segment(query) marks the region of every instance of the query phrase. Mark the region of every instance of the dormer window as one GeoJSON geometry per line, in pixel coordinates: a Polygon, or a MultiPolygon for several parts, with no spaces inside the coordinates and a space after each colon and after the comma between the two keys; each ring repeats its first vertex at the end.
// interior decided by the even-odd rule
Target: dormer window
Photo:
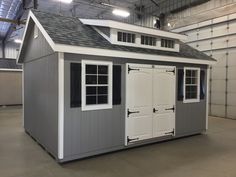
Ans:
{"type": "Polygon", "coordinates": [[[174,40],[165,39],[161,39],[161,47],[168,48],[174,48],[175,42],[174,40]]]}
{"type": "Polygon", "coordinates": [[[117,40],[121,42],[134,43],[135,43],[135,34],[123,32],[118,32],[117,35],[117,40]]]}
{"type": "Polygon", "coordinates": [[[154,37],[147,36],[141,35],[141,44],[143,45],[156,46],[156,38],[154,37]]]}

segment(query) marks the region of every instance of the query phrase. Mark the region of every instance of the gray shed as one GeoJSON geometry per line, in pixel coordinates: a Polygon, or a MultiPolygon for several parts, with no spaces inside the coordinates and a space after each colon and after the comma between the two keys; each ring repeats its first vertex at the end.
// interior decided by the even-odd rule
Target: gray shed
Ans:
{"type": "Polygon", "coordinates": [[[23,64],[24,72],[24,129],[60,162],[63,162],[109,152],[138,146],[150,143],[174,139],[190,135],[198,134],[206,131],[208,124],[208,66],[216,62],[212,58],[192,48],[180,41],[186,40],[187,36],[178,34],[109,20],[89,19],[80,19],[36,11],[30,11],[23,41],[18,58],[18,62],[23,64]]]}

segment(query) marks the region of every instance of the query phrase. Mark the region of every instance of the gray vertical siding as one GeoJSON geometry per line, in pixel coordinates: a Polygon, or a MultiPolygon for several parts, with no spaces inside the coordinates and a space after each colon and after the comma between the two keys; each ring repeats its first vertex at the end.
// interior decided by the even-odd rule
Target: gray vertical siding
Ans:
{"type": "MultiPolygon", "coordinates": [[[[120,149],[127,148],[124,146],[125,138],[125,73],[125,63],[137,63],[163,65],[173,65],[179,68],[183,68],[184,64],[138,60],[120,59],[114,59],[106,57],[99,57],[69,54],[65,54],[65,127],[64,134],[65,138],[64,145],[64,154],[65,156],[64,161],[75,159],[120,149]],[[122,104],[107,110],[85,111],[81,112],[81,108],[70,108],[70,62],[81,62],[81,59],[104,60],[113,61],[113,64],[120,64],[122,67],[122,104]]],[[[180,101],[176,101],[176,138],[178,137],[200,133],[205,131],[206,113],[206,101],[205,99],[198,103],[193,103],[185,104],[180,101]]],[[[202,65],[185,65],[187,66],[200,67],[206,69],[206,66],[202,65]]],[[[163,140],[163,138],[155,140],[156,141],[163,140]]],[[[152,140],[148,142],[154,142],[152,140]]]]}
{"type": "Polygon", "coordinates": [[[25,130],[41,144],[52,154],[57,158],[58,144],[58,56],[56,53],[49,56],[43,57],[41,59],[30,62],[24,64],[24,126],[25,130]]]}
{"type": "Polygon", "coordinates": [[[38,37],[34,40],[33,33],[33,23],[28,23],[31,25],[27,34],[25,44],[27,44],[27,48],[25,49],[23,54],[24,62],[24,127],[26,131],[42,145],[46,148],[46,150],[57,158],[58,146],[58,53],[54,53],[40,31],[38,37]]]}

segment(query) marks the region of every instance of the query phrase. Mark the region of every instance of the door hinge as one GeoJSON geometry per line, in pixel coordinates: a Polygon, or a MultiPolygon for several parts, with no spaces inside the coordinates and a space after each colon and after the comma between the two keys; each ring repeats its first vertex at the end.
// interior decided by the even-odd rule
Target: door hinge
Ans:
{"type": "Polygon", "coordinates": [[[159,112],[158,111],[158,110],[154,108],[153,109],[153,113],[159,112]]]}
{"type": "Polygon", "coordinates": [[[175,111],[175,106],[174,106],[171,108],[164,109],[167,110],[173,110],[174,113],[175,111]]]}
{"type": "Polygon", "coordinates": [[[136,141],[140,139],[138,137],[136,138],[129,138],[129,136],[127,136],[127,141],[128,143],[132,141],[136,141]]]}
{"type": "Polygon", "coordinates": [[[129,64],[128,67],[128,75],[130,71],[134,70],[139,71],[141,69],[134,69],[130,68],[129,64]]]}
{"type": "Polygon", "coordinates": [[[139,113],[141,112],[139,111],[132,111],[134,112],[129,111],[129,108],[127,111],[127,116],[128,118],[130,114],[139,113]]]}
{"type": "Polygon", "coordinates": [[[166,72],[173,72],[175,75],[175,69],[171,70],[166,70],[166,72]]]}
{"type": "Polygon", "coordinates": [[[170,132],[166,132],[165,135],[170,135],[170,133],[173,137],[174,135],[175,129],[172,129],[174,130],[170,132]]]}

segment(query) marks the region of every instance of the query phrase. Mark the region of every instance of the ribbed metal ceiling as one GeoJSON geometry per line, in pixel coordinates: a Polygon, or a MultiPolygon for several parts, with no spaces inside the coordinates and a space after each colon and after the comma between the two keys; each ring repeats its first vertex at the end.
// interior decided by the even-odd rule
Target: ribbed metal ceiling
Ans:
{"type": "MultiPolygon", "coordinates": [[[[21,3],[21,0],[0,0],[0,16],[1,18],[14,19],[19,8],[21,3]]],[[[3,22],[0,21],[0,38],[3,38],[6,34],[9,28],[10,24],[11,23],[3,22]]]]}

